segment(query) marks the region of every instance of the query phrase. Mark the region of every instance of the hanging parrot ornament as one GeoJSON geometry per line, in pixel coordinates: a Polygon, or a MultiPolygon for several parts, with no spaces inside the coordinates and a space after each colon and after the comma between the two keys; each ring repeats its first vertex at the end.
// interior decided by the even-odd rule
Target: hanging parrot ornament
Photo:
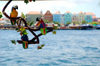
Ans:
{"type": "Polygon", "coordinates": [[[28,47],[28,38],[27,34],[28,34],[25,28],[23,27],[22,27],[18,30],[20,30],[21,40],[24,42],[22,44],[24,49],[27,49],[28,47]]]}
{"type": "Polygon", "coordinates": [[[42,19],[40,19],[38,23],[35,25],[40,28],[40,32],[44,35],[48,32],[47,31],[46,25],[42,19]]]}
{"type": "MultiPolygon", "coordinates": [[[[18,15],[18,13],[16,9],[18,9],[18,6],[17,5],[13,6],[10,14],[10,16],[12,18],[16,18],[18,15]]],[[[14,25],[16,24],[16,20],[13,20],[11,19],[11,24],[14,25]]]]}
{"type": "Polygon", "coordinates": [[[46,25],[42,19],[40,21],[41,25],[40,23],[40,30],[43,35],[44,35],[48,32],[47,31],[46,25]]]}

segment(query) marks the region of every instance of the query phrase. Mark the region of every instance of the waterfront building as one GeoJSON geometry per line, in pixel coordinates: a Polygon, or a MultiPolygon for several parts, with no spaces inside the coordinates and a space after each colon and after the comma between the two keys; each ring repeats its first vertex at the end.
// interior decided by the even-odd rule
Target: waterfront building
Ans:
{"type": "Polygon", "coordinates": [[[96,16],[91,17],[93,18],[93,22],[97,22],[98,20],[96,16]]]}
{"type": "Polygon", "coordinates": [[[54,15],[53,13],[53,22],[59,22],[57,23],[61,24],[61,18],[62,16],[58,10],[54,15]]]}
{"type": "Polygon", "coordinates": [[[43,17],[42,16],[41,12],[37,11],[30,11],[30,12],[26,14],[26,19],[28,22],[32,22],[32,20],[35,24],[36,23],[36,19],[39,18],[43,17]]]}
{"type": "Polygon", "coordinates": [[[72,23],[80,22],[78,20],[78,14],[74,13],[72,16],[72,23]]]}
{"type": "Polygon", "coordinates": [[[93,22],[92,16],[90,15],[85,15],[85,21],[88,22],[93,22]]]}
{"type": "Polygon", "coordinates": [[[93,17],[96,15],[94,13],[90,12],[86,12],[85,15],[85,21],[88,22],[93,22],[93,17]]]}
{"type": "Polygon", "coordinates": [[[71,24],[72,20],[72,15],[68,10],[64,15],[64,24],[67,24],[69,21],[71,24]]]}
{"type": "Polygon", "coordinates": [[[48,10],[44,15],[43,18],[44,16],[44,20],[48,20],[46,21],[51,22],[53,21],[53,17],[52,13],[48,10]]]}
{"type": "Polygon", "coordinates": [[[84,16],[85,18],[85,14],[81,11],[80,13],[79,11],[78,17],[78,21],[81,25],[83,20],[84,21],[85,20],[84,16]]]}
{"type": "Polygon", "coordinates": [[[64,15],[63,13],[61,17],[61,22],[60,24],[63,28],[65,26],[64,21],[64,15]]]}
{"type": "Polygon", "coordinates": [[[98,18],[97,22],[100,22],[100,18],[98,18]]]}
{"type": "Polygon", "coordinates": [[[11,24],[10,20],[6,18],[0,18],[0,24],[11,24]]]}

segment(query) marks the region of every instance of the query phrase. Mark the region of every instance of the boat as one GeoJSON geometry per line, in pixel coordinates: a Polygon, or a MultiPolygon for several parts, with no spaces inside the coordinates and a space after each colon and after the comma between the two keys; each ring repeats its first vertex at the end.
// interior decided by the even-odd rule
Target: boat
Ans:
{"type": "Polygon", "coordinates": [[[100,25],[96,25],[95,27],[96,29],[100,29],[100,25]]]}
{"type": "Polygon", "coordinates": [[[89,24],[83,24],[80,26],[81,30],[88,30],[93,29],[93,26],[89,24]]]}

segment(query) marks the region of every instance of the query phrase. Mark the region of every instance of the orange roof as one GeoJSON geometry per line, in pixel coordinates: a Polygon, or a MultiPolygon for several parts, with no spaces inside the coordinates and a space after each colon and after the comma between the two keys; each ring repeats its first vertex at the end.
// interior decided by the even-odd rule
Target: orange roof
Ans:
{"type": "Polygon", "coordinates": [[[95,14],[91,12],[87,12],[84,14],[89,15],[90,15],[94,16],[95,14]]]}
{"type": "Polygon", "coordinates": [[[100,19],[98,19],[98,22],[100,22],[100,19]]]}
{"type": "Polygon", "coordinates": [[[31,11],[26,14],[41,14],[41,12],[37,11],[31,11]]]}
{"type": "Polygon", "coordinates": [[[60,14],[60,11],[58,11],[54,14],[60,14]]]}
{"type": "Polygon", "coordinates": [[[52,14],[48,9],[47,12],[43,15],[52,15],[52,14]]]}
{"type": "Polygon", "coordinates": [[[80,11],[79,14],[82,14],[84,12],[80,11]]]}
{"type": "Polygon", "coordinates": [[[66,11],[66,13],[70,13],[70,11],[66,11]]]}
{"type": "Polygon", "coordinates": [[[92,18],[96,18],[96,16],[92,16],[92,18]]]}

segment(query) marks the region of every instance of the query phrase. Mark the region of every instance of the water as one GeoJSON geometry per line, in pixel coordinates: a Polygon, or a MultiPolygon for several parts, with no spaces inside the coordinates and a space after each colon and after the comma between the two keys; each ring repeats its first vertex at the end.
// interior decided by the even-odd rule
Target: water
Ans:
{"type": "MultiPolygon", "coordinates": [[[[20,39],[20,36],[16,31],[12,30],[0,30],[0,66],[55,66],[53,65],[58,66],[82,66],[80,65],[85,66],[83,65],[99,66],[100,64],[100,30],[58,30],[56,35],[55,35],[51,33],[46,34],[48,35],[42,36],[40,38],[40,44],[44,44],[46,45],[42,48],[44,49],[38,50],[37,47],[39,45],[29,45],[29,47],[28,49],[24,49],[23,50],[22,45],[18,44],[15,45],[10,42],[10,40],[15,40],[20,39]]],[[[32,36],[29,32],[29,37],[32,38],[32,36]]]]}

